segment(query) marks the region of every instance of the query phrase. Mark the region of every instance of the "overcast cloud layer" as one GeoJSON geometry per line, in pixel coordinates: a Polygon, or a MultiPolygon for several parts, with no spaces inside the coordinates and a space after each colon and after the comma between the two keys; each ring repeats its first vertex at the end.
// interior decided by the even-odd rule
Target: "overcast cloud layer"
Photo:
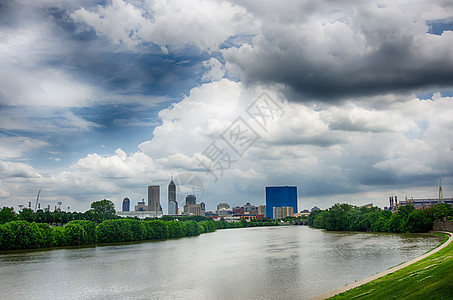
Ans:
{"type": "Polygon", "coordinates": [[[444,197],[453,197],[453,51],[453,4],[449,1],[288,1],[285,5],[272,1],[89,1],[19,0],[0,3],[0,206],[17,206],[34,200],[41,188],[41,204],[54,206],[59,201],[72,210],[85,211],[94,200],[111,199],[119,210],[123,197],[129,197],[133,204],[146,197],[147,184],[161,184],[161,205],[167,210],[166,186],[172,176],[189,171],[201,178],[205,188],[202,200],[210,211],[221,201],[231,205],[264,204],[264,187],[270,185],[298,185],[300,208],[328,207],[337,202],[347,202],[357,205],[369,203],[384,207],[390,195],[436,198],[438,181],[442,176],[444,197]],[[234,137],[229,130],[240,124],[252,133],[253,143],[232,146],[234,137]],[[274,115],[263,124],[253,113],[258,100],[272,104],[274,115]],[[222,151],[222,172],[215,163],[214,174],[206,171],[207,155],[214,146],[222,151]]]}

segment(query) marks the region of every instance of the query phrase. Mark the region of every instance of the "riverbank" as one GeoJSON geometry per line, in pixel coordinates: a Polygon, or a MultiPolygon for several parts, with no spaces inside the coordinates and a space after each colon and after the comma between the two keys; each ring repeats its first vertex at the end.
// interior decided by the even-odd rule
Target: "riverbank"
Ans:
{"type": "Polygon", "coordinates": [[[453,234],[446,232],[441,232],[449,236],[448,240],[438,247],[419,257],[407,262],[346,286],[340,289],[319,296],[312,299],[351,299],[358,298],[362,299],[373,298],[387,299],[391,298],[406,299],[443,299],[450,298],[452,294],[453,273],[451,271],[453,268],[453,234]]]}
{"type": "Polygon", "coordinates": [[[184,220],[172,219],[155,219],[151,220],[125,219],[118,219],[106,220],[99,224],[89,220],[72,220],[64,226],[52,227],[46,223],[39,223],[20,220],[0,224],[0,251],[22,250],[65,247],[70,246],[90,246],[116,243],[148,241],[197,236],[204,233],[213,232],[219,229],[270,226],[281,225],[268,220],[252,221],[248,222],[244,220],[234,223],[228,223],[224,221],[215,221],[202,217],[197,221],[193,220],[189,217],[180,217],[184,220]]]}

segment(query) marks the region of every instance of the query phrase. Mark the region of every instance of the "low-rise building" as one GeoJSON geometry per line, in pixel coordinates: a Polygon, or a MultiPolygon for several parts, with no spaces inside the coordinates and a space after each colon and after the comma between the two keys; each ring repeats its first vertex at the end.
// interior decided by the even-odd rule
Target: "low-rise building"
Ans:
{"type": "Polygon", "coordinates": [[[292,216],[294,215],[293,211],[293,207],[288,207],[284,206],[286,207],[273,207],[273,215],[274,219],[283,219],[287,217],[292,216]]]}

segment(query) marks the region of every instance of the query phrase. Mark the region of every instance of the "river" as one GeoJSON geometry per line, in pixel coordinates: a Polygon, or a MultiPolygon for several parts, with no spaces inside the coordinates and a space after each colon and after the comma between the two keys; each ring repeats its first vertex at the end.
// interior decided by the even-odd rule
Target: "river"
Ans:
{"type": "Polygon", "coordinates": [[[441,239],[431,236],[373,233],[329,232],[304,226],[284,226],[222,230],[194,237],[161,241],[82,248],[33,251],[0,254],[0,299],[307,299],[335,289],[421,255],[437,245],[441,239]]]}

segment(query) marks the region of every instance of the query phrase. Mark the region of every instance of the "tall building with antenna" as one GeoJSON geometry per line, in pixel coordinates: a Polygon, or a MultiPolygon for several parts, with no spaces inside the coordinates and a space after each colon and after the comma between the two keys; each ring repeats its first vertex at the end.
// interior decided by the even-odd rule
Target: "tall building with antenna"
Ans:
{"type": "Polygon", "coordinates": [[[178,204],[176,198],[176,186],[173,180],[173,176],[168,186],[168,214],[171,215],[177,215],[178,213],[178,204]]]}

